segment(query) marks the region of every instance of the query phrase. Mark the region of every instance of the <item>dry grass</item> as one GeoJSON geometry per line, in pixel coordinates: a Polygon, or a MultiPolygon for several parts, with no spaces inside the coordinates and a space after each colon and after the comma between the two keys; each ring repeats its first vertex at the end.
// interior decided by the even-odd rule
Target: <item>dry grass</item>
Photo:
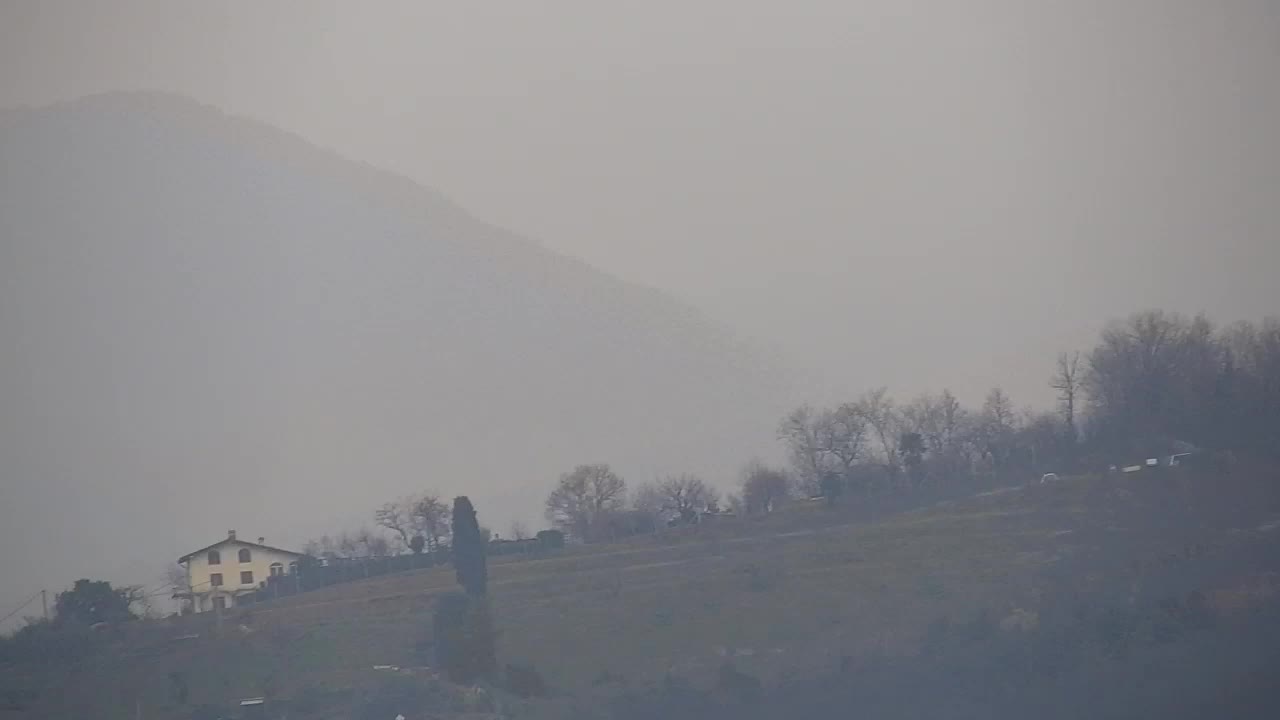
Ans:
{"type": "MultiPolygon", "coordinates": [[[[831,666],[844,656],[914,652],[929,624],[940,617],[966,618],[985,608],[1008,614],[1040,594],[1057,566],[1085,562],[1098,569],[1079,581],[1116,584],[1133,565],[1116,558],[1166,551],[1189,535],[1164,527],[1136,528],[1120,506],[1128,501],[1111,480],[1093,478],[949,503],[871,524],[843,523],[839,512],[813,511],[608,546],[576,549],[550,558],[497,560],[492,564],[490,590],[501,633],[498,643],[503,661],[532,663],[559,691],[585,691],[604,673],[633,685],[655,681],[669,672],[708,683],[724,658],[769,683],[793,673],[831,666]]],[[[190,680],[191,704],[217,703],[256,694],[286,697],[369,682],[375,664],[415,665],[429,633],[433,596],[455,588],[452,569],[438,568],[333,587],[229,614],[219,630],[202,617],[171,624],[139,624],[118,646],[128,659],[88,663],[77,672],[48,674],[44,684],[78,688],[47,709],[50,718],[95,706],[94,717],[111,716],[84,698],[113,698],[109,705],[131,711],[136,697],[157,708],[168,707],[168,672],[184,672],[190,680]],[[201,637],[176,643],[168,638],[195,628],[201,637]]]]}

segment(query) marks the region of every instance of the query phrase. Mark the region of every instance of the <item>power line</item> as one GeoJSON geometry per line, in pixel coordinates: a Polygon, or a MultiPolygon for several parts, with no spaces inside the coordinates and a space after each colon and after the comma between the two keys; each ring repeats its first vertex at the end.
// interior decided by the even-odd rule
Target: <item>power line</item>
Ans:
{"type": "Polygon", "coordinates": [[[3,617],[0,617],[0,623],[2,623],[30,604],[35,598],[40,596],[43,591],[38,591],[31,596],[3,617]]]}

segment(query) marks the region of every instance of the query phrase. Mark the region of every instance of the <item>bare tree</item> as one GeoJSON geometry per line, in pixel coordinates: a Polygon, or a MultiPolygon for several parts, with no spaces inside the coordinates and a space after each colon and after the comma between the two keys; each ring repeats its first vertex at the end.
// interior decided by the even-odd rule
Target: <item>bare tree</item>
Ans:
{"type": "Polygon", "coordinates": [[[801,406],[786,416],[779,425],[778,438],[785,443],[802,490],[812,496],[821,492],[823,479],[834,475],[842,479],[847,477],[850,469],[860,455],[866,432],[866,423],[853,404],[846,404],[832,410],[818,412],[807,406],[801,406]]]}
{"type": "Polygon", "coordinates": [[[302,547],[303,554],[308,556],[317,558],[322,557],[323,553],[322,545],[318,539],[310,539],[305,542],[302,547]]]}
{"type": "Polygon", "coordinates": [[[1220,342],[1222,353],[1220,380],[1209,405],[1214,410],[1204,414],[1213,419],[1215,426],[1205,439],[1219,446],[1252,447],[1274,455],[1280,448],[1280,317],[1267,317],[1259,324],[1247,322],[1237,323],[1223,333],[1220,342]]]}
{"type": "Polygon", "coordinates": [[[523,540],[527,539],[531,536],[527,526],[522,522],[518,520],[513,521],[509,529],[509,535],[511,540],[523,540]]]}
{"type": "Polygon", "coordinates": [[[865,393],[857,400],[854,407],[870,428],[879,445],[880,456],[892,476],[897,474],[899,467],[898,443],[901,421],[892,398],[888,397],[886,388],[882,387],[865,393]]]}
{"type": "Polygon", "coordinates": [[[344,532],[334,537],[326,535],[316,540],[311,540],[304,544],[303,549],[304,554],[314,557],[321,557],[329,559],[344,559],[370,557],[383,557],[391,555],[393,550],[392,545],[386,536],[367,527],[363,527],[351,532],[344,532]]]}
{"type": "Polygon", "coordinates": [[[354,556],[361,557],[385,557],[391,554],[391,546],[386,537],[373,531],[366,527],[362,527],[351,536],[351,540],[355,549],[354,556]]]}
{"type": "Polygon", "coordinates": [[[732,493],[727,496],[725,503],[727,510],[734,515],[740,517],[746,514],[746,505],[741,493],[732,493]]]}
{"type": "Polygon", "coordinates": [[[415,517],[413,512],[415,501],[411,498],[403,498],[399,500],[387,503],[375,510],[374,519],[376,524],[395,533],[403,547],[408,548],[412,546],[412,538],[420,532],[414,521],[415,517]]]}
{"type": "Polygon", "coordinates": [[[1037,474],[1063,467],[1062,463],[1069,461],[1070,444],[1064,448],[1061,418],[1053,413],[1025,411],[1018,430],[1015,448],[1019,461],[1027,471],[1037,474]]]}
{"type": "Polygon", "coordinates": [[[638,486],[632,495],[630,506],[636,512],[643,513],[652,518],[655,526],[664,525],[668,518],[668,512],[664,495],[657,482],[647,482],[638,486]]]}
{"type": "Polygon", "coordinates": [[[799,479],[807,492],[816,494],[819,482],[827,470],[825,464],[825,453],[818,435],[817,413],[807,405],[795,409],[780,421],[777,436],[785,445],[799,479]]]}
{"type": "Polygon", "coordinates": [[[155,619],[159,617],[154,605],[152,595],[147,592],[145,587],[140,585],[130,585],[118,588],[119,593],[125,598],[129,608],[141,619],[155,619]]]}
{"type": "Polygon", "coordinates": [[[555,489],[551,492],[546,501],[546,515],[549,521],[581,541],[594,541],[593,526],[607,514],[622,509],[625,500],[626,484],[607,464],[588,464],[577,466],[573,471],[562,475],[555,489]]]}
{"type": "Polygon", "coordinates": [[[914,446],[914,437],[919,436],[929,457],[930,469],[944,477],[957,471],[963,459],[967,415],[953,394],[945,388],[937,397],[926,394],[921,395],[902,409],[903,429],[899,439],[913,438],[913,447],[906,451],[900,450],[899,454],[905,458],[920,459],[924,453],[914,446]]]}
{"type": "Polygon", "coordinates": [[[1001,428],[1010,429],[1016,425],[1016,415],[1012,402],[1002,388],[996,387],[991,389],[985,399],[982,412],[988,418],[996,425],[1001,428]]]}
{"type": "Polygon", "coordinates": [[[1198,316],[1189,320],[1177,314],[1151,311],[1132,315],[1126,322],[1112,324],[1103,332],[1099,343],[1088,356],[1088,368],[1083,378],[1089,398],[1091,423],[1095,425],[1094,438],[1102,443],[1110,455],[1150,450],[1153,444],[1203,431],[1205,423],[1204,400],[1212,396],[1219,381],[1222,367],[1222,349],[1215,341],[1212,325],[1206,318],[1198,316]]]}
{"type": "Polygon", "coordinates": [[[669,477],[659,482],[657,489],[660,494],[664,509],[674,513],[685,522],[693,520],[698,513],[719,502],[719,494],[713,487],[697,476],[688,473],[669,477]]]}
{"type": "Polygon", "coordinates": [[[190,595],[192,589],[189,575],[186,568],[178,564],[170,564],[165,566],[164,580],[171,596],[180,597],[181,613],[186,615],[191,609],[192,601],[190,595]]]}
{"type": "Polygon", "coordinates": [[[981,412],[972,424],[970,438],[973,445],[979,456],[987,459],[991,464],[991,469],[998,472],[1003,469],[1012,453],[1017,421],[1012,403],[1001,388],[995,387],[988,393],[981,412]]]}
{"type": "Polygon", "coordinates": [[[428,551],[439,551],[443,540],[450,536],[452,509],[437,493],[426,493],[418,498],[413,508],[413,517],[426,541],[428,551]]]}
{"type": "Polygon", "coordinates": [[[771,512],[790,496],[790,483],[785,471],[772,468],[757,461],[752,461],[743,471],[742,488],[742,499],[747,513],[754,514],[771,512]]]}
{"type": "Polygon", "coordinates": [[[952,452],[960,445],[966,413],[959,402],[949,389],[944,389],[938,397],[936,405],[937,413],[937,424],[934,430],[937,448],[945,452],[952,452]]]}
{"type": "Polygon", "coordinates": [[[387,503],[375,510],[374,517],[376,524],[394,533],[401,548],[413,548],[416,544],[413,537],[423,536],[423,546],[428,550],[438,550],[443,539],[448,537],[450,510],[437,493],[429,492],[424,494],[407,496],[387,503]]]}
{"type": "Polygon", "coordinates": [[[569,473],[562,476],[559,482],[549,495],[545,502],[545,514],[549,522],[560,528],[569,536],[585,541],[587,536],[591,517],[589,487],[584,477],[569,473]]]}
{"type": "Polygon", "coordinates": [[[1058,355],[1056,372],[1050,381],[1050,386],[1058,392],[1059,407],[1068,436],[1074,441],[1077,436],[1076,415],[1077,403],[1081,387],[1081,377],[1079,371],[1080,354],[1076,351],[1070,354],[1063,352],[1058,355]]]}
{"type": "Polygon", "coordinates": [[[867,422],[854,403],[845,403],[832,410],[824,412],[817,419],[817,437],[826,457],[824,464],[830,468],[843,480],[847,480],[851,474],[852,467],[862,456],[867,433],[867,422]]]}
{"type": "Polygon", "coordinates": [[[352,558],[360,556],[361,552],[361,544],[360,540],[356,535],[343,532],[335,541],[336,548],[341,557],[352,558]]]}
{"type": "Polygon", "coordinates": [[[186,592],[190,590],[188,573],[185,567],[176,564],[166,565],[164,574],[165,584],[175,592],[186,592]]]}
{"type": "Polygon", "coordinates": [[[328,535],[324,535],[319,538],[310,540],[305,543],[303,547],[303,553],[312,557],[332,559],[343,557],[344,553],[341,547],[344,543],[341,537],[336,539],[328,535]]]}

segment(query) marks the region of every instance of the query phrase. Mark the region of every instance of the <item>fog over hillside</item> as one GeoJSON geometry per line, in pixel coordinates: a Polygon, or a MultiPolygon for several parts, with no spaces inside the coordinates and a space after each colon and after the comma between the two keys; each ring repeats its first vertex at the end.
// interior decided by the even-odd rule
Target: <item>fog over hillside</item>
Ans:
{"type": "Polygon", "coordinates": [[[370,522],[372,509],[386,499],[425,488],[470,494],[493,529],[503,533],[512,518],[538,522],[544,498],[558,474],[579,462],[609,462],[635,482],[659,473],[693,471],[726,485],[749,457],[774,451],[774,424],[790,398],[775,362],[659,292],[622,282],[476,219],[433,192],[372,168],[344,160],[282,132],[170,94],[110,94],[40,109],[0,113],[0,399],[0,457],[4,457],[0,529],[5,605],[45,585],[54,590],[82,575],[155,585],[163,564],[233,529],[285,545],[370,522]]]}
{"type": "Polygon", "coordinates": [[[43,0],[0,8],[0,106],[39,105],[122,88],[170,90],[276,126],[440,190],[477,215],[627,280],[661,289],[750,334],[781,345],[790,364],[819,375],[819,395],[849,396],[883,383],[900,396],[947,387],[972,403],[998,382],[1019,404],[1052,402],[1045,380],[1056,352],[1090,344],[1106,319],[1150,307],[1256,321],[1279,306],[1273,268],[1280,263],[1280,144],[1273,139],[1280,124],[1280,5],[1273,0],[1040,0],[970,0],[906,3],[896,0],[655,0],[621,4],[570,0],[488,4],[423,0],[178,3],[149,0],[43,0]]]}
{"type": "Polygon", "coordinates": [[[966,0],[911,4],[895,0],[648,0],[642,3],[281,0],[216,2],[42,0],[0,4],[0,550],[0,614],[42,588],[63,589],[80,574],[125,583],[157,579],[160,563],[230,528],[285,544],[366,521],[373,506],[411,488],[465,489],[498,532],[518,513],[533,523],[555,475],[577,462],[610,461],[634,484],[662,471],[696,471],[722,486],[747,457],[779,451],[773,427],[781,413],[803,400],[830,407],[882,385],[900,402],[945,388],[971,408],[999,385],[1017,409],[1054,403],[1048,379],[1058,352],[1091,348],[1107,321],[1149,308],[1253,322],[1280,310],[1280,42],[1280,4],[1272,0],[966,0]]]}

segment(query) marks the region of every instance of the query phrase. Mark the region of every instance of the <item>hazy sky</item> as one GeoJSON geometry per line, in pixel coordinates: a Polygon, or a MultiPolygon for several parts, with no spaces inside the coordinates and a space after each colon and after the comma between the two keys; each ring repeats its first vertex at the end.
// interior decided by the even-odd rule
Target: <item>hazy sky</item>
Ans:
{"type": "Polygon", "coordinates": [[[1280,4],[1263,0],[1206,3],[1198,0],[902,2],[898,0],[770,2],[759,0],[596,2],[308,2],[8,2],[0,22],[0,104],[40,104],[111,89],[168,89],[262,120],[441,190],[481,216],[623,277],[673,292],[762,339],[776,342],[842,392],[885,383],[903,393],[947,384],[970,396],[999,383],[1027,402],[1047,400],[1044,378],[1056,349],[1087,343],[1106,318],[1153,305],[1244,318],[1280,309],[1273,274],[1280,261],[1280,4]]]}
{"type": "Polygon", "coordinates": [[[1057,350],[1088,345],[1104,320],[1152,305],[1236,320],[1280,311],[1280,4],[1270,0],[1083,0],[831,1],[692,0],[488,2],[16,2],[0,3],[0,105],[39,105],[114,89],[171,90],[283,128],[356,159],[402,173],[449,196],[481,217],[624,278],[669,291],[752,336],[778,345],[835,398],[884,383],[901,395],[949,385],[969,401],[999,383],[1021,403],[1047,403],[1045,381],[1057,350]]]}

